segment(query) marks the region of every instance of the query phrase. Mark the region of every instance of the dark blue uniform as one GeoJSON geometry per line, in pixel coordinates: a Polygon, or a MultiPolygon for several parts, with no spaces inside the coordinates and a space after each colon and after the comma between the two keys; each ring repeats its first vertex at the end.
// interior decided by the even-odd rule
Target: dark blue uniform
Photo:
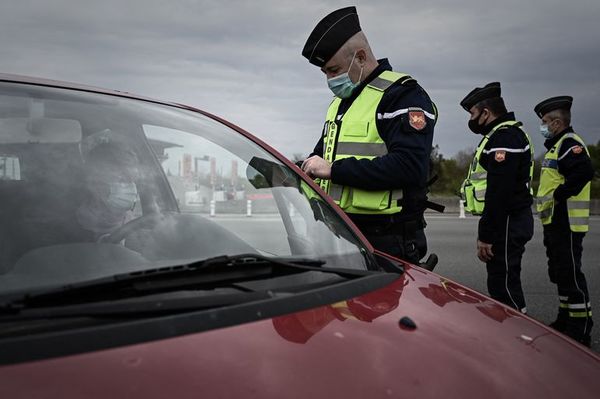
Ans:
{"type": "MultiPolygon", "coordinates": [[[[487,184],[485,198],[485,207],[479,222],[478,240],[492,245],[493,258],[486,263],[488,275],[487,284],[490,296],[522,312],[527,312],[520,278],[521,261],[525,248],[525,244],[533,237],[532,195],[530,191],[530,169],[532,160],[528,141],[523,131],[516,126],[508,126],[497,130],[489,139],[480,158],[479,163],[487,172],[487,184]]],[[[499,117],[487,126],[490,130],[502,122],[516,120],[512,112],[499,117]]]]}
{"type": "MultiPolygon", "coordinates": [[[[377,249],[416,263],[427,253],[423,214],[426,207],[427,182],[429,174],[429,159],[431,151],[436,114],[435,107],[427,94],[414,79],[404,83],[397,82],[386,90],[377,108],[377,129],[387,148],[388,154],[370,160],[351,158],[337,160],[332,164],[331,181],[336,184],[370,190],[384,190],[403,189],[404,195],[401,212],[393,215],[348,215],[373,245],[377,249]],[[407,109],[415,107],[426,112],[426,126],[419,131],[409,124],[407,109]]],[[[392,69],[387,59],[378,60],[379,66],[353,91],[352,96],[341,101],[337,116],[343,115],[349,108],[365,86],[383,71],[392,69]]],[[[323,156],[323,136],[311,155],[323,156]]]]}
{"type": "MultiPolygon", "coordinates": [[[[557,284],[560,303],[558,318],[555,322],[551,324],[554,328],[589,346],[590,342],[590,334],[593,324],[591,317],[569,317],[569,304],[586,304],[580,311],[585,311],[590,308],[588,290],[585,276],[581,269],[582,245],[585,233],[571,231],[567,211],[567,198],[578,194],[583,188],[594,176],[594,170],[590,158],[585,151],[572,151],[573,148],[580,148],[580,143],[571,138],[566,138],[562,144],[558,156],[558,172],[565,178],[565,182],[556,189],[553,195],[556,202],[551,224],[544,225],[544,243],[548,260],[548,272],[551,283],[557,284]]],[[[574,130],[570,127],[544,142],[546,149],[551,149],[561,137],[574,130]]]]}

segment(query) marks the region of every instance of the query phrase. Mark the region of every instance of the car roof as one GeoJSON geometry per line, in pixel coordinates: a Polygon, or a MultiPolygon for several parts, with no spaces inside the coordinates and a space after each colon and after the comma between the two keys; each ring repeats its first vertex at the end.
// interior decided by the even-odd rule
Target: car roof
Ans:
{"type": "Polygon", "coordinates": [[[214,118],[214,116],[203,111],[183,104],[160,100],[124,91],[109,89],[88,85],[80,84],[72,82],[22,75],[14,74],[0,73],[0,82],[5,82],[27,84],[49,87],[68,89],[87,92],[116,96],[151,102],[164,105],[172,106],[180,108],[193,110],[201,112],[214,118]]]}

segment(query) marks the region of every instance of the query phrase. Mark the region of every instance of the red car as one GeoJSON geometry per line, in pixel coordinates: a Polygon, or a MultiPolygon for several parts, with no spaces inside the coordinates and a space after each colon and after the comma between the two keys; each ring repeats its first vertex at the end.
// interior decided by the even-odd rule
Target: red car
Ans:
{"type": "Polygon", "coordinates": [[[221,119],[194,108],[91,87],[10,75],[0,75],[0,398],[163,398],[167,397],[348,398],[409,397],[597,398],[600,391],[600,357],[543,325],[488,298],[437,275],[375,251],[346,217],[299,169],[265,143],[221,119]]]}

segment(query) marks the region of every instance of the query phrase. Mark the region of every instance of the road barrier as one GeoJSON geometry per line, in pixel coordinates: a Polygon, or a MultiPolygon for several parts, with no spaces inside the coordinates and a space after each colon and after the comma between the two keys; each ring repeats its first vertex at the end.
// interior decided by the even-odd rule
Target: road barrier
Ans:
{"type": "MultiPolygon", "coordinates": [[[[208,213],[210,217],[215,217],[216,214],[233,214],[244,215],[248,217],[265,214],[275,214],[279,212],[275,203],[272,199],[260,199],[258,200],[240,200],[218,201],[212,200],[200,206],[186,207],[182,205],[182,210],[187,212],[208,213]]],[[[454,215],[459,218],[465,218],[467,213],[464,209],[464,202],[456,199],[458,197],[437,197],[431,196],[428,200],[445,206],[445,210],[444,215],[454,215]]],[[[600,215],[600,200],[592,199],[590,205],[590,215],[600,215]]],[[[435,211],[426,209],[426,215],[440,215],[435,211]]],[[[534,214],[537,214],[534,204],[532,207],[534,214]]],[[[294,212],[292,207],[289,212],[294,212]]]]}
{"type": "MultiPolygon", "coordinates": [[[[457,197],[442,197],[430,196],[429,199],[431,201],[445,206],[445,210],[444,214],[448,215],[457,214],[459,218],[462,218],[461,203],[460,199],[457,202],[457,197]]],[[[590,203],[590,215],[600,215],[600,199],[592,199],[590,203]]],[[[434,215],[439,214],[438,212],[428,209],[427,208],[426,214],[434,215]]],[[[537,213],[534,201],[534,205],[532,206],[532,210],[536,215],[537,213]]],[[[462,205],[464,208],[464,203],[462,205]]]]}

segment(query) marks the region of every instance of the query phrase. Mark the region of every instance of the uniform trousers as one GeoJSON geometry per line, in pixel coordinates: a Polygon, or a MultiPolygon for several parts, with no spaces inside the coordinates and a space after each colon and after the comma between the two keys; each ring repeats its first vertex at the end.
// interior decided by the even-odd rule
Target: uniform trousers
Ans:
{"type": "Polygon", "coordinates": [[[373,246],[376,249],[398,258],[409,262],[418,265],[420,260],[424,257],[427,252],[427,241],[423,228],[419,228],[413,232],[407,233],[397,232],[399,233],[388,233],[384,232],[380,233],[365,230],[361,230],[365,236],[373,246]]]}
{"type": "Polygon", "coordinates": [[[493,258],[486,263],[488,292],[492,298],[526,314],[526,305],[520,278],[522,257],[524,253],[526,244],[533,237],[533,217],[531,207],[509,213],[502,222],[500,230],[496,236],[496,240],[492,244],[493,258]]]}
{"type": "Polygon", "coordinates": [[[557,320],[551,326],[582,343],[589,345],[590,335],[593,324],[591,313],[591,305],[585,276],[582,270],[582,265],[581,261],[583,249],[582,244],[585,233],[572,232],[569,227],[552,223],[544,226],[544,243],[548,260],[548,272],[551,283],[557,284],[559,300],[559,307],[557,320]]]}

